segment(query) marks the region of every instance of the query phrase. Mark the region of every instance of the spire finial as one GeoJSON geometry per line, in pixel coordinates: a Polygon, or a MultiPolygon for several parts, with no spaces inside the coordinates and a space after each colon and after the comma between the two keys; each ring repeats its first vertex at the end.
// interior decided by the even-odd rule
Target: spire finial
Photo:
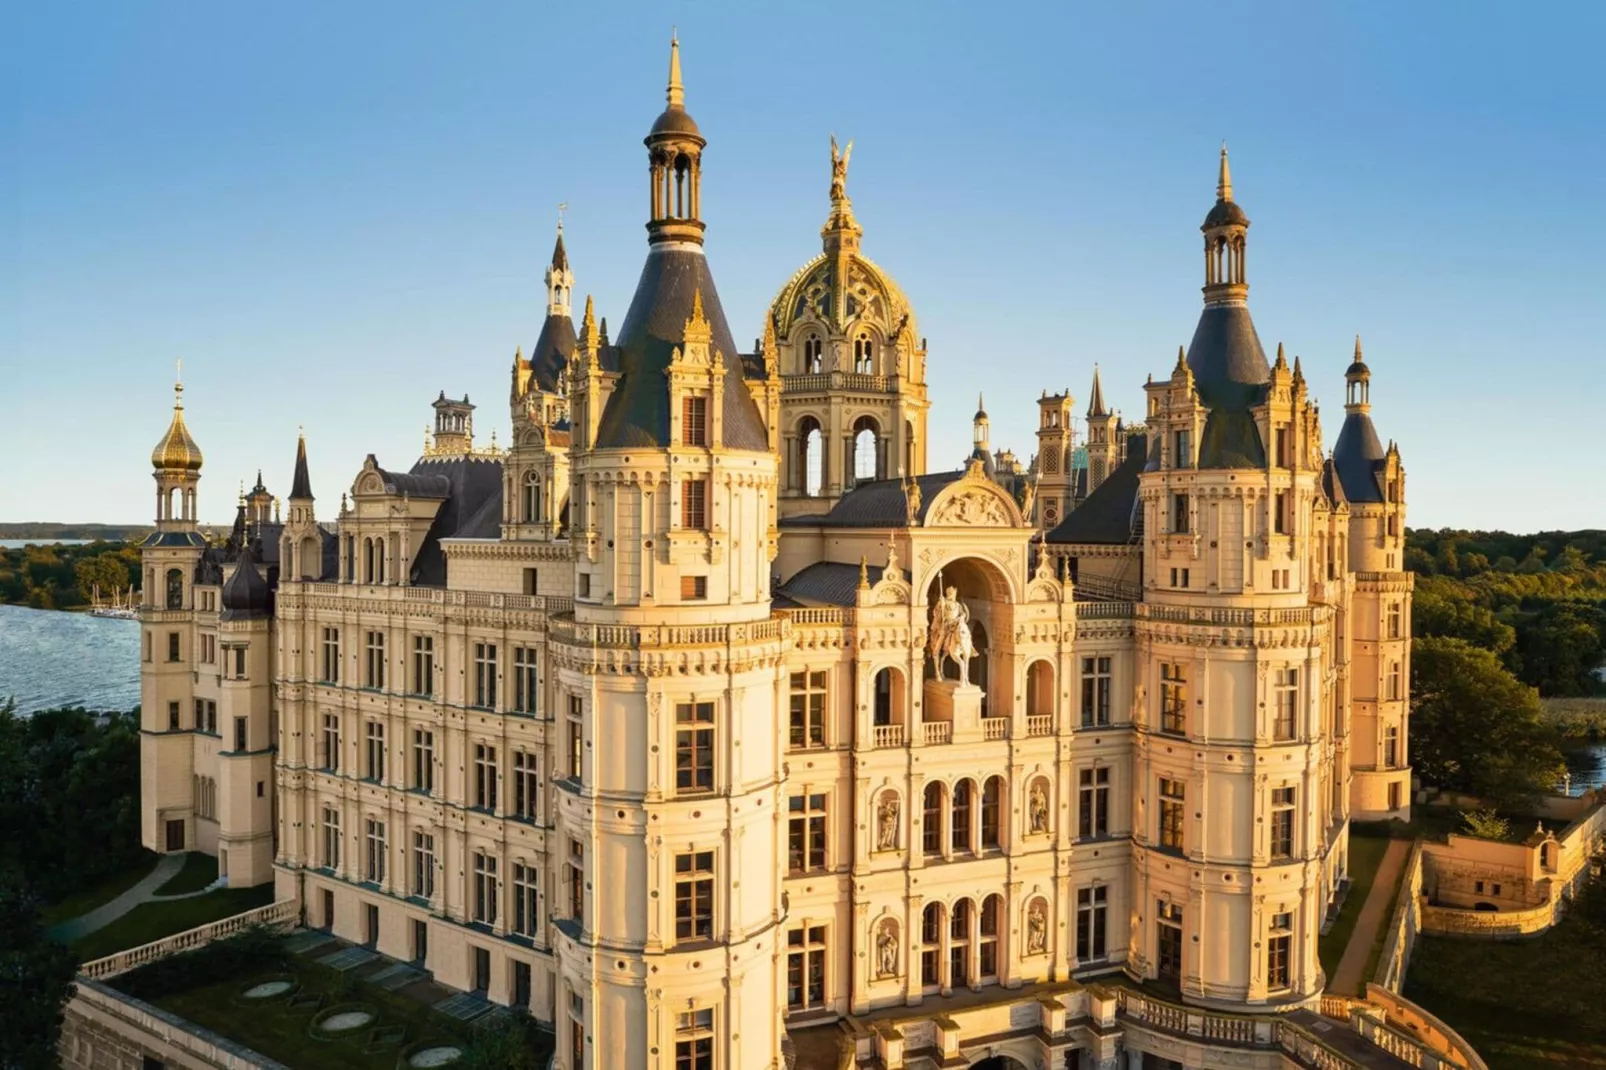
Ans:
{"type": "Polygon", "coordinates": [[[980,392],[978,394],[978,413],[985,413],[984,393],[980,392]]]}
{"type": "Polygon", "coordinates": [[[1233,194],[1228,155],[1227,144],[1223,139],[1220,155],[1220,159],[1217,190],[1217,199],[1223,201],[1233,201],[1233,194]]]}
{"type": "Polygon", "coordinates": [[[671,53],[668,84],[667,89],[667,102],[670,107],[683,107],[684,101],[684,91],[682,80],[677,29],[672,29],[671,53]]]}
{"type": "Polygon", "coordinates": [[[181,410],[183,406],[182,403],[183,385],[182,380],[182,358],[177,358],[175,362],[176,369],[175,374],[174,394],[175,398],[174,406],[175,410],[181,410]]]}
{"type": "Polygon", "coordinates": [[[1354,360],[1357,364],[1362,362],[1362,347],[1361,336],[1357,333],[1355,340],[1354,356],[1354,360]]]}
{"type": "Polygon", "coordinates": [[[557,206],[557,231],[560,237],[563,232],[563,214],[568,207],[567,202],[560,202],[557,206]]]}

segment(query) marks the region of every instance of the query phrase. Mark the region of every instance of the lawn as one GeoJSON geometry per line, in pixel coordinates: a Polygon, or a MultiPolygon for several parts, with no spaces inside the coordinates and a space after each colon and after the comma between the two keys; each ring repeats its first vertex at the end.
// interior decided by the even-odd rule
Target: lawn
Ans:
{"type": "Polygon", "coordinates": [[[104,904],[135,885],[153,870],[160,857],[151,852],[145,852],[139,864],[105,879],[89,889],[77,892],[57,902],[49,904],[42,911],[43,924],[47,927],[75,918],[104,904]]]}
{"type": "Polygon", "coordinates": [[[145,902],[101,929],[73,942],[72,949],[86,962],[141,945],[258,907],[267,905],[273,901],[274,885],[269,883],[254,888],[238,889],[222,889],[198,897],[160,902],[145,902]]]}
{"type": "Polygon", "coordinates": [[[200,852],[189,852],[185,857],[184,865],[181,871],[156,890],[156,894],[165,896],[200,891],[216,880],[218,874],[217,857],[200,852]]]}
{"type": "Polygon", "coordinates": [[[1439,936],[1419,936],[1403,993],[1462,1034],[1495,1070],[1601,1070],[1606,1067],[1606,956],[1575,936],[1574,923],[1566,920],[1543,936],[1518,941],[1491,941],[1439,936]]]}
{"type": "Polygon", "coordinates": [[[1351,885],[1337,919],[1327,934],[1320,937],[1318,951],[1321,966],[1330,982],[1350,940],[1363,905],[1372,887],[1377,870],[1390,841],[1386,836],[1360,835],[1352,830],[1350,838],[1348,862],[1351,885]]]}

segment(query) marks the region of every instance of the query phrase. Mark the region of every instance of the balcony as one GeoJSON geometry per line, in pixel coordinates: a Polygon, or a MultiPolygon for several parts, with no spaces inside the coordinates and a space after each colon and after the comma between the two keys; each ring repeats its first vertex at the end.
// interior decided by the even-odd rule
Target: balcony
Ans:
{"type": "Polygon", "coordinates": [[[783,394],[807,394],[841,390],[875,393],[890,393],[898,391],[898,377],[837,371],[790,374],[781,376],[783,394]]]}
{"type": "Polygon", "coordinates": [[[878,749],[902,747],[904,743],[904,726],[900,724],[880,725],[873,726],[873,747],[878,749]]]}
{"type": "Polygon", "coordinates": [[[952,741],[953,726],[951,722],[927,722],[922,725],[923,733],[923,741],[926,745],[947,744],[952,741]]]}
{"type": "Polygon", "coordinates": [[[1052,735],[1054,731],[1054,714],[1044,714],[1042,715],[1028,715],[1027,720],[1027,736],[1045,736],[1052,735]]]}
{"type": "Polygon", "coordinates": [[[983,732],[983,738],[988,741],[1005,739],[1008,734],[1009,717],[983,717],[981,721],[983,732]]]}

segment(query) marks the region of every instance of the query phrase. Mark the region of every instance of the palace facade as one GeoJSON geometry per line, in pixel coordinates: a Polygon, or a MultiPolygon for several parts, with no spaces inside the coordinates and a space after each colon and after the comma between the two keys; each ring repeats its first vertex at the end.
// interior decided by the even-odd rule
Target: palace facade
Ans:
{"type": "Polygon", "coordinates": [[[701,131],[686,109],[675,45],[665,107],[646,136],[650,192],[646,260],[631,304],[613,333],[587,300],[575,325],[573,272],[560,228],[537,345],[510,369],[511,446],[477,447],[470,401],[439,394],[424,455],[400,468],[368,455],[341,495],[318,498],[303,440],[282,509],[258,475],[225,542],[208,541],[196,524],[201,456],[180,404],[153,455],[158,529],[144,544],[142,829],[148,848],[214,852],[230,885],[270,883],[302,905],[303,920],[554,1024],[558,1067],[808,1067],[843,1038],[871,1067],[1010,1066],[1276,1065],[1127,1028],[1050,1029],[1076,984],[1107,975],[1158,982],[1195,1007],[1257,1016],[1309,1011],[1325,988],[1316,939],[1346,888],[1349,821],[1406,815],[1410,574],[1403,569],[1404,467],[1369,419],[1370,372],[1358,344],[1345,373],[1345,420],[1330,455],[1301,359],[1267,358],[1248,311],[1245,215],[1222,153],[1215,201],[1204,221],[1204,306],[1191,342],[1145,390],[1142,423],[1117,420],[1095,371],[1083,442],[1074,441],[1069,391],[1038,398],[1037,456],[1027,467],[992,452],[985,411],[976,416],[976,453],[957,470],[928,469],[928,352],[909,297],[865,255],[836,145],[821,250],[782,285],[750,353],[736,345],[703,247],[701,131]],[[949,587],[966,611],[974,650],[965,684],[927,648],[933,607],[949,587]]]}

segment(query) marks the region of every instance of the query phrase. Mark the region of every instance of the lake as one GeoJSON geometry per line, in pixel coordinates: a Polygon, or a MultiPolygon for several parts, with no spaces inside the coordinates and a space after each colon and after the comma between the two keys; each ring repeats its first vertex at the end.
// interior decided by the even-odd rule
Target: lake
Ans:
{"type": "Polygon", "coordinates": [[[140,701],[139,622],[93,617],[85,613],[39,610],[13,605],[0,605],[0,702],[14,696],[20,713],[65,706],[81,706],[94,710],[129,710],[140,701]]]}
{"type": "Polygon", "coordinates": [[[0,549],[21,549],[31,545],[85,545],[93,541],[82,539],[0,539],[0,549]]]}

